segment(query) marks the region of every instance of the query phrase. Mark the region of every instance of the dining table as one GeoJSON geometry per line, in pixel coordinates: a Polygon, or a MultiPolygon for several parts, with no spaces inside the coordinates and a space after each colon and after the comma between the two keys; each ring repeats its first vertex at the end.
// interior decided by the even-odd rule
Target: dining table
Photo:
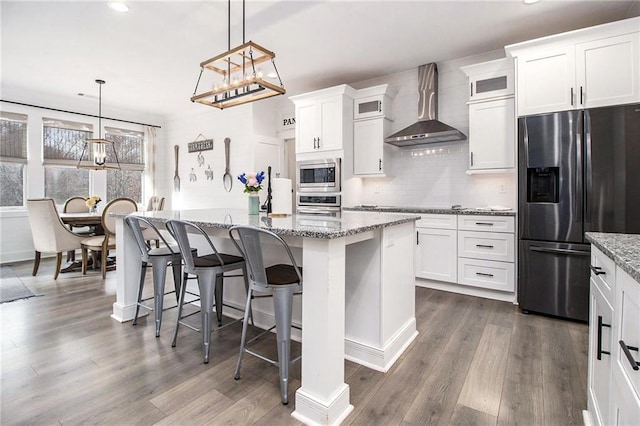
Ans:
{"type": "MultiPolygon", "coordinates": [[[[102,226],[102,215],[95,212],[76,212],[72,213],[58,213],[61,220],[65,225],[69,226],[70,230],[81,227],[87,227],[91,228],[91,235],[100,235],[104,234],[104,230],[102,226]]],[[[75,252],[69,252],[67,258],[67,262],[61,269],[60,273],[72,272],[81,269],[81,262],[75,260],[75,252]]]]}

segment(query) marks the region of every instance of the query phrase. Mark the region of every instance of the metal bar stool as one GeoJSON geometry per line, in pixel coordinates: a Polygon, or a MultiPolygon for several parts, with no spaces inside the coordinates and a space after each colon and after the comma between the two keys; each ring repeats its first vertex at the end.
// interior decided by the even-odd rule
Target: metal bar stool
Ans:
{"type": "Polygon", "coordinates": [[[175,293],[177,303],[179,298],[181,283],[182,258],[178,248],[175,244],[170,244],[151,221],[142,217],[130,215],[125,218],[125,222],[132,231],[141,254],[141,269],[136,310],[132,325],[137,325],[140,307],[154,312],[156,329],[156,337],[159,337],[162,319],[162,314],[164,310],[175,308],[177,305],[164,309],[164,295],[175,293]],[[152,266],[154,293],[153,297],[143,298],[143,291],[147,266],[152,266]],[[175,291],[165,293],[166,272],[168,265],[172,266],[175,291]],[[164,247],[151,248],[146,241],[150,239],[162,241],[164,247]],[[142,303],[154,298],[154,307],[152,308],[142,303]]]}
{"type": "Polygon", "coordinates": [[[256,227],[244,226],[234,226],[228,231],[233,242],[244,255],[249,271],[249,287],[245,310],[240,351],[234,378],[239,380],[243,354],[248,353],[279,367],[282,404],[288,404],[289,366],[300,358],[290,360],[290,347],[292,320],[292,310],[293,296],[302,293],[302,268],[298,267],[288,245],[282,238],[270,231],[256,227]],[[248,321],[251,314],[251,301],[254,296],[254,292],[260,295],[273,297],[276,335],[278,355],[278,362],[250,350],[246,346],[274,327],[264,331],[248,342],[246,340],[248,321]],[[261,243],[270,243],[282,246],[289,258],[291,264],[276,264],[265,268],[261,243]]]}
{"type": "MultiPolygon", "coordinates": [[[[230,271],[241,269],[243,273],[245,288],[248,292],[248,286],[245,259],[240,256],[220,253],[204,230],[198,226],[190,222],[178,220],[169,220],[166,224],[167,228],[177,243],[184,262],[185,273],[195,275],[198,283],[200,302],[201,329],[196,328],[181,320],[196,313],[183,316],[183,308],[185,304],[186,281],[181,289],[178,305],[178,316],[175,331],[171,347],[176,347],[178,331],[181,325],[196,331],[202,331],[204,363],[208,363],[209,359],[211,332],[227,327],[241,320],[239,319],[222,326],[222,311],[224,306],[242,311],[236,307],[223,304],[223,278],[241,275],[223,275],[230,271]],[[206,242],[211,253],[202,256],[195,252],[196,247],[192,243],[188,235],[200,237],[206,242]],[[211,325],[214,305],[219,327],[212,331],[211,325]]],[[[191,300],[186,303],[195,302],[191,300]]]]}

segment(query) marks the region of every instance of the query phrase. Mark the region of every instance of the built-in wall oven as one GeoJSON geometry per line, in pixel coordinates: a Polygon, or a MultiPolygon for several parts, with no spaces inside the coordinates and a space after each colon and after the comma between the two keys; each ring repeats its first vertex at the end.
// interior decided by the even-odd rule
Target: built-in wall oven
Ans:
{"type": "Polygon", "coordinates": [[[333,159],[310,160],[297,162],[297,171],[296,176],[297,180],[296,209],[298,214],[307,214],[335,216],[340,214],[341,206],[341,162],[339,158],[331,158],[333,159]]]}
{"type": "Polygon", "coordinates": [[[336,192],[340,193],[341,187],[340,158],[332,158],[334,159],[311,160],[301,161],[297,162],[297,171],[296,176],[297,188],[297,192],[336,192]]]}
{"type": "Polygon", "coordinates": [[[341,212],[341,197],[340,193],[303,193],[297,193],[297,214],[314,214],[335,216],[341,212]]]}

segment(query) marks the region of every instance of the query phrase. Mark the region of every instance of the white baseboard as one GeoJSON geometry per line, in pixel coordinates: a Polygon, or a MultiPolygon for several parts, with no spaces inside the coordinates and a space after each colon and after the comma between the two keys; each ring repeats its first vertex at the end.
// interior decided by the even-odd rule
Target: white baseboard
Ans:
{"type": "Polygon", "coordinates": [[[451,292],[461,294],[490,299],[510,302],[516,304],[517,302],[515,293],[490,290],[453,283],[432,280],[419,278],[416,278],[416,286],[451,292]]]}
{"type": "Polygon", "coordinates": [[[355,408],[350,403],[350,396],[349,385],[343,383],[343,385],[328,403],[320,400],[300,388],[296,391],[295,398],[295,411],[290,415],[299,421],[307,425],[339,425],[351,412],[355,408]]]}

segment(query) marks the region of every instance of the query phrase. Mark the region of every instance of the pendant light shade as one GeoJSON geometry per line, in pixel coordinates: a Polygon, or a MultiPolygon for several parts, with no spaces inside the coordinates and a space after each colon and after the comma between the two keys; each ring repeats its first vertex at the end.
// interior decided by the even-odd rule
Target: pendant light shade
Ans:
{"type": "Polygon", "coordinates": [[[251,102],[286,93],[281,79],[275,64],[275,53],[251,41],[245,42],[245,1],[243,0],[243,15],[242,19],[243,43],[231,50],[230,37],[230,0],[228,0],[228,50],[214,57],[200,63],[200,72],[191,101],[222,109],[251,102]],[[198,94],[198,88],[205,70],[214,72],[214,80],[210,85],[210,89],[198,94]],[[272,83],[266,79],[273,79],[272,83]]]}
{"type": "Polygon", "coordinates": [[[101,111],[101,90],[106,81],[98,79],[94,81],[99,85],[99,112],[98,116],[99,120],[99,137],[96,139],[86,139],[81,155],[78,161],[77,168],[96,170],[104,170],[108,169],[117,170],[121,169],[114,143],[114,142],[102,138],[101,111]]]}

